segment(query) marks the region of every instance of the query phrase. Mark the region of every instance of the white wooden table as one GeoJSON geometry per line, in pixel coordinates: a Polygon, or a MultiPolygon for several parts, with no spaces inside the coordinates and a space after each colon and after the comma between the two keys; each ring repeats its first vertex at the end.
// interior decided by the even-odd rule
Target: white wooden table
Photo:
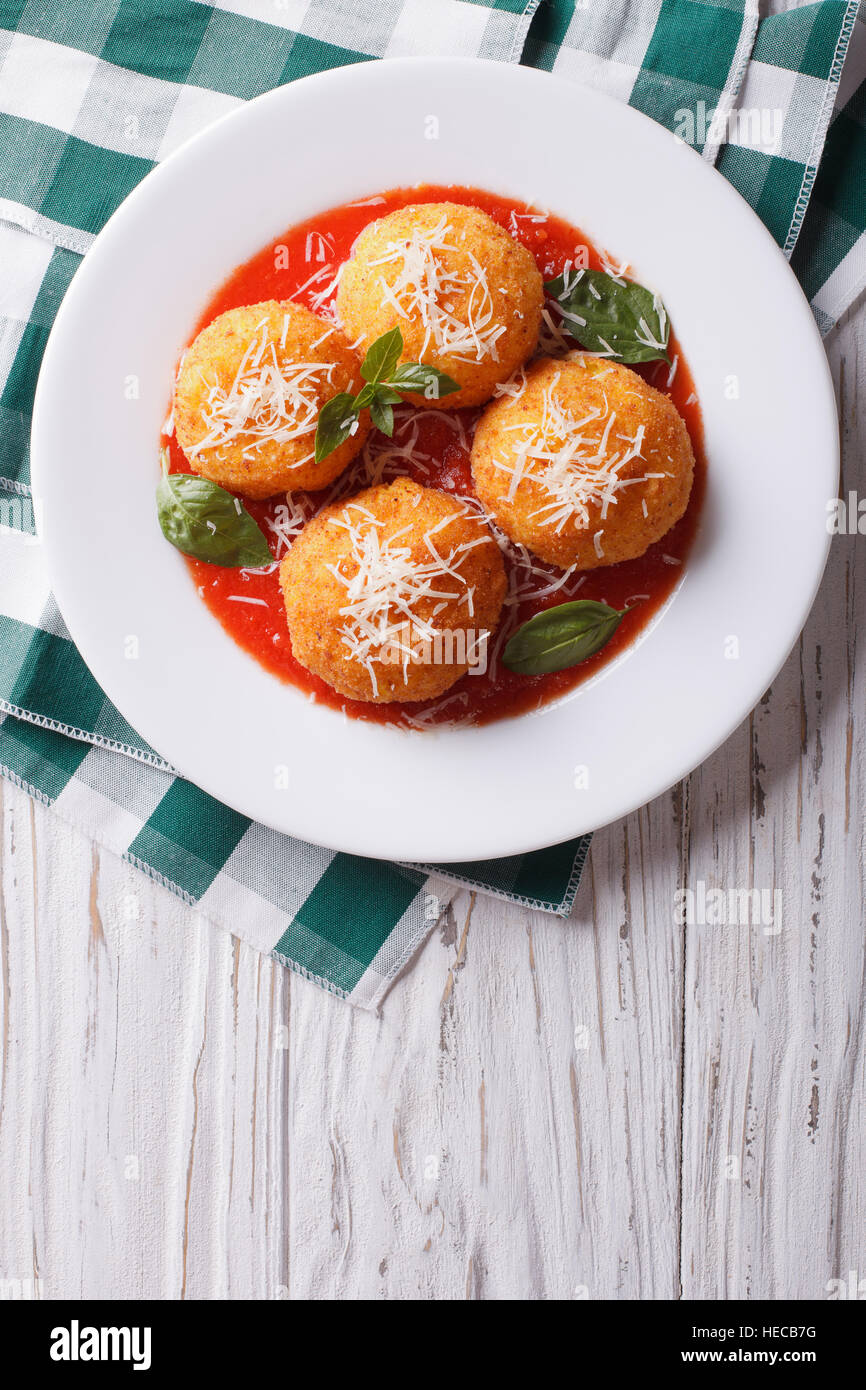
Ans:
{"type": "MultiPolygon", "coordinates": [[[[569,923],[463,893],[376,1017],[356,1011],[203,924],[192,911],[108,853],[101,853],[7,783],[2,785],[0,1193],[0,1278],[40,1279],[43,1296],[198,1298],[826,1298],[831,1279],[866,1278],[866,1082],[864,1010],[864,637],[866,630],[866,535],[836,538],[824,584],[804,635],[760,707],[719,752],[673,792],[598,834],[569,923]],[[710,888],[782,890],[781,932],[745,925],[679,925],[676,890],[710,888]]],[[[830,341],[845,436],[844,490],[866,490],[855,404],[866,386],[863,309],[830,341]]]]}

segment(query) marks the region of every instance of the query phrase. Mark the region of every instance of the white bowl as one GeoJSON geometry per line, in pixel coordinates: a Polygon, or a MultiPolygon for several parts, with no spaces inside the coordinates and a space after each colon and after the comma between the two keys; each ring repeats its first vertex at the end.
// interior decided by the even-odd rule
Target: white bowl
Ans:
{"type": "Polygon", "coordinates": [[[343,851],[408,860],[455,861],[515,854],[565,840],[630,812],[688,773],[735,729],[775,676],[806,620],[828,552],[825,504],[837,491],[838,438],[832,381],[811,311],[782,255],[757,216],[722,177],[653,121],[598,93],[526,68],[477,61],[416,59],[352,66],[293,83],[248,104],[191,141],[145,179],[108,223],[71,284],[48,344],[34,411],[33,470],[51,581],[68,627],[98,682],[139,733],[188,778],[242,813],[288,833],[343,851]],[[177,356],[209,297],[229,272],[291,224],[336,204],[415,183],[462,184],[537,202],[576,224],[662,294],[696,382],[705,424],[708,483],[700,530],[677,592],[642,639],[589,683],[541,712],[474,729],[411,733],[343,717],[268,674],[226,634],[198,597],[183,561],[160,534],[154,503],[158,440],[177,356]],[[139,638],[139,660],[124,658],[129,635],[139,638]],[[139,381],[139,399],[127,400],[125,380],[139,381]],[[290,768],[288,791],[276,770],[290,768]]]}

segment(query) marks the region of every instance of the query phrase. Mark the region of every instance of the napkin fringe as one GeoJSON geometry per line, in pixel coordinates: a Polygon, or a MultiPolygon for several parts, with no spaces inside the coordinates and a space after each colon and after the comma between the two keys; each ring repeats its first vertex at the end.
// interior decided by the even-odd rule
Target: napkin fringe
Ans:
{"type": "Polygon", "coordinates": [[[93,234],[79,230],[36,213],[32,209],[8,199],[0,198],[0,220],[22,229],[59,248],[84,256],[96,240],[93,234]]]}
{"type": "Polygon", "coordinates": [[[153,752],[106,737],[95,732],[82,729],[23,708],[0,697],[0,712],[49,731],[72,737],[79,741],[113,752],[121,753],[174,776],[180,775],[172,766],[153,752]]]}
{"type": "Polygon", "coordinates": [[[32,490],[30,486],[19,481],[4,476],[0,476],[0,491],[5,491],[29,498],[32,498],[32,490]]]}
{"type": "MultiPolygon", "coordinates": [[[[202,909],[199,901],[187,891],[138,856],[126,850],[120,857],[140,871],[148,878],[176,896],[189,906],[196,909],[197,913],[207,925],[225,934],[225,925],[202,909]]],[[[283,953],[273,949],[269,954],[288,969],[344,1000],[348,998],[348,992],[326,978],[316,974],[283,953]]],[[[246,938],[241,926],[234,922],[229,935],[242,941],[246,938]]],[[[110,844],[101,841],[110,852],[116,852],[110,844]]],[[[255,949],[261,948],[251,942],[255,949]]]]}
{"type": "Polygon", "coordinates": [[[457,887],[480,891],[486,896],[505,902],[518,904],[565,920],[570,916],[577,890],[589,851],[591,836],[587,834],[578,846],[571,872],[559,905],[555,907],[548,902],[505,889],[498,889],[485,882],[462,875],[458,876],[448,872],[448,865],[436,865],[404,861],[404,866],[439,878],[457,887]]]}
{"type": "MultiPolygon", "coordinates": [[[[312,972],[298,962],[278,951],[273,950],[269,953],[276,961],[296,974],[317,985],[327,992],[344,1001],[348,1000],[350,996],[346,990],[324,977],[312,972]]],[[[400,971],[405,967],[401,962],[400,971]]],[[[373,1008],[372,1004],[368,1007],[373,1008]]]]}
{"type": "Polygon", "coordinates": [[[802,183],[795,205],[790,228],[783,249],[785,255],[790,257],[797,242],[810,201],[834,107],[841,75],[860,5],[860,0],[848,0],[845,15],[836,45],[830,71],[826,83],[820,116],[815,128],[802,183]]]}
{"type": "MultiPolygon", "coordinates": [[[[724,94],[724,101],[718,103],[727,118],[736,109],[740,93],[747,70],[750,63],[757,35],[760,19],[757,0],[746,0],[744,7],[743,26],[729,74],[729,83],[724,94]]],[[[713,165],[717,162],[723,141],[720,136],[711,143],[706,143],[701,155],[713,165]]]]}
{"type": "Polygon", "coordinates": [[[53,804],[51,798],[40,789],[16,773],[6,764],[0,762],[0,776],[12,783],[29,796],[47,808],[51,808],[53,804]]]}

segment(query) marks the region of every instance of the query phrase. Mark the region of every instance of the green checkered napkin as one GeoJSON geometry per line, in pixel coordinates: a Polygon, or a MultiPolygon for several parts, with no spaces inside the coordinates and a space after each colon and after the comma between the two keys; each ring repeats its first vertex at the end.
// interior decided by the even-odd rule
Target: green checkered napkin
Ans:
{"type": "Polygon", "coordinates": [[[95,234],[136,183],[184,139],[251,97],[308,73],[384,55],[439,54],[518,60],[533,6],[513,0],[480,3],[378,0],[357,4],[328,0],[236,0],[234,10],[175,0],[32,0],[0,7],[0,294],[0,596],[0,762],[4,774],[247,941],[357,1004],[373,1007],[438,915],[455,881],[563,915],[570,911],[589,839],[501,862],[448,866],[447,881],[429,866],[396,866],[327,851],[275,833],[220,804],[175,774],[106,700],[70,640],[46,583],[29,497],[28,439],[34,387],[44,346],[63,293],[95,234]]]}
{"type": "Polygon", "coordinates": [[[792,266],[808,296],[821,329],[826,334],[866,288],[866,25],[862,11],[855,26],[821,160],[801,235],[792,254],[792,266]]]}
{"type": "Polygon", "coordinates": [[[866,26],[857,23],[859,0],[824,0],[759,19],[755,0],[563,0],[543,0],[524,49],[524,62],[599,88],[635,106],[702,151],[752,205],[789,257],[809,297],[822,332],[831,329],[866,284],[866,26]],[[831,119],[826,156],[818,173],[831,119]]]}
{"type": "Polygon", "coordinates": [[[806,218],[796,263],[824,327],[829,327],[862,283],[863,106],[849,92],[831,130],[832,171],[819,177],[814,209],[808,205],[857,5],[830,0],[758,24],[750,0],[611,0],[592,6],[567,0],[234,0],[217,7],[186,0],[66,0],[0,0],[0,712],[0,772],[231,931],[355,1004],[373,1008],[438,915],[454,882],[565,915],[571,907],[590,838],[520,858],[447,867],[392,865],[329,852],[279,835],[225,807],[182,779],[131,729],[98,688],[70,640],[46,583],[30,502],[28,440],[35,379],[56,309],[80,260],[105,221],[140,178],[183,140],[244,100],[310,72],[376,57],[439,53],[524,61],[603,88],[639,107],[714,158],[756,208],[789,253],[806,218]],[[772,132],[752,123],[752,108],[779,114],[772,132]]]}

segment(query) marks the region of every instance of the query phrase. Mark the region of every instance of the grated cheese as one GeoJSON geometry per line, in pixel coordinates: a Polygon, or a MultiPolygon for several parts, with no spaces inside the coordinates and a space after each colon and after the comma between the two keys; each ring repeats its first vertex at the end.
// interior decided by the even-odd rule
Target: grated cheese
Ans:
{"type": "Polygon", "coordinates": [[[433,620],[419,617],[418,603],[439,600],[434,615],[464,598],[469,587],[459,568],[465,555],[478,545],[490,543],[487,535],[440,550],[435,538],[459,517],[467,515],[473,509],[466,505],[427,530],[421,539],[429,559],[416,558],[415,548],[407,539],[413,528],[407,524],[392,536],[382,537],[383,522],[360,503],[348,502],[338,517],[329,518],[329,524],[347,531],[351,545],[351,565],[348,573],[343,573],[342,562],[327,565],[328,570],[346,590],[346,601],[338,611],[345,620],[340,633],[351,658],[366,665],[374,695],[379,693],[374,663],[385,647],[402,653],[404,683],[408,681],[408,667],[440,633],[433,620]]]}
{"type": "Polygon", "coordinates": [[[577,573],[577,563],[561,572],[539,560],[521,544],[513,540],[500,530],[493,521],[488,519],[488,524],[505,559],[508,587],[503,607],[503,618],[488,656],[488,672],[493,681],[497,677],[501,655],[508,640],[519,625],[526,604],[537,602],[557,594],[563,599],[572,599],[584,583],[586,575],[577,573]]]}
{"type": "MultiPolygon", "coordinates": [[[[410,714],[404,711],[401,716],[401,723],[410,728],[421,730],[426,730],[437,720],[437,716],[452,705],[465,706],[468,702],[469,697],[467,692],[458,692],[446,696],[430,705],[426,706],[424,710],[414,714],[410,714]]],[[[454,728],[465,727],[472,724],[474,720],[472,716],[468,715],[461,718],[441,722],[445,727],[454,728]]]]}
{"type": "Polygon", "coordinates": [[[326,261],[328,251],[333,256],[334,248],[333,240],[325,234],[312,231],[307,234],[305,245],[305,259],[307,263],[314,261],[320,263],[326,261]]]}
{"type": "Polygon", "coordinates": [[[441,460],[441,451],[430,453],[421,447],[419,423],[426,418],[434,418],[439,425],[450,429],[461,449],[468,454],[471,444],[464,419],[461,414],[397,406],[394,410],[394,433],[391,439],[375,431],[369,435],[361,452],[330,489],[326,498],[327,503],[335,502],[364,488],[405,476],[429,477],[441,460]]]}
{"type": "Polygon", "coordinates": [[[537,355],[544,356],[558,356],[571,351],[574,343],[567,340],[556,323],[549,309],[545,307],[542,312],[537,351],[537,355]]]}
{"type": "MultiPolygon", "coordinates": [[[[219,450],[241,438],[244,442],[244,458],[268,443],[286,443],[315,432],[322,395],[330,385],[337,364],[317,362],[280,363],[275,345],[270,339],[267,320],[257,327],[243,355],[234,379],[228,390],[217,380],[210,382],[202,375],[208,393],[200,413],[207,433],[187,451],[194,456],[206,449],[219,450]]],[[[281,345],[284,346],[288,315],[282,325],[281,345]]]]}
{"type": "MultiPolygon", "coordinates": [[[[544,526],[552,526],[559,535],[570,521],[578,531],[589,526],[591,520],[590,507],[598,508],[601,521],[606,520],[610,506],[615,506],[624,489],[663,475],[652,473],[630,478],[621,476],[625,467],[636,458],[642,458],[645,429],[640,425],[633,436],[614,432],[616,412],[610,410],[606,395],[602,393],[603,405],[594,406],[580,420],[564,409],[555,392],[561,375],[558,371],[544,393],[541,422],[525,422],[507,428],[517,435],[508,460],[497,459],[494,466],[511,476],[506,497],[511,503],[524,477],[537,483],[550,500],[530,515],[544,526]]],[[[600,541],[601,531],[594,536],[595,550],[601,557],[600,541]]]]}
{"type": "Polygon", "coordinates": [[[427,230],[415,229],[408,238],[388,243],[386,253],[371,262],[371,266],[392,266],[396,273],[392,282],[380,275],[381,302],[388,305],[403,319],[419,317],[426,333],[419,357],[423,361],[432,343],[438,355],[451,357],[459,361],[480,362],[487,358],[499,360],[497,345],[507,326],[495,320],[493,300],[484,269],[472,252],[456,245],[450,238],[454,233],[444,213],[434,228],[427,230]],[[448,267],[447,256],[457,251],[468,265],[462,272],[448,267]],[[457,298],[466,298],[465,317],[458,317],[453,301],[457,298]]]}
{"type": "Polygon", "coordinates": [[[275,508],[273,517],[265,517],[265,524],[277,540],[276,562],[280,560],[298,537],[306,524],[317,511],[317,503],[306,493],[287,493],[284,500],[275,508]]]}
{"type": "Polygon", "coordinates": [[[600,252],[600,259],[604,272],[620,283],[623,283],[626,275],[630,267],[630,263],[624,259],[622,262],[617,263],[607,251],[600,252]]]}
{"type": "MultiPolygon", "coordinates": [[[[519,213],[512,211],[509,217],[509,223],[511,230],[513,236],[518,237],[520,232],[519,223],[525,221],[534,224],[542,224],[548,222],[548,214],[540,212],[531,212],[519,213]]],[[[531,203],[526,206],[530,207],[531,203]]]]}
{"type": "Polygon", "coordinates": [[[494,399],[508,396],[515,402],[522,396],[526,388],[527,382],[525,367],[519,366],[508,379],[496,385],[493,394],[494,399]]]}

